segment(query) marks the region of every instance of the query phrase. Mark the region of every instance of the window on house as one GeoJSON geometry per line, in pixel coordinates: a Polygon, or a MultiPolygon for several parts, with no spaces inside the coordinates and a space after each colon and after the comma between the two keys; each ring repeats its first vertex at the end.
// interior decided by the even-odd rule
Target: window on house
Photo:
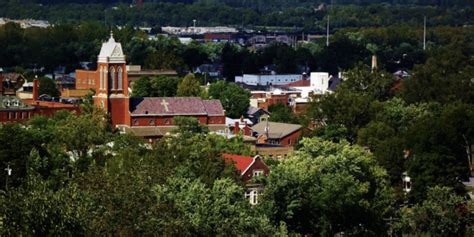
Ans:
{"type": "Polygon", "coordinates": [[[9,120],[12,118],[12,112],[8,112],[8,116],[7,116],[9,120]]]}
{"type": "Polygon", "coordinates": [[[250,189],[248,190],[247,190],[245,194],[245,199],[246,197],[249,201],[251,205],[257,205],[258,203],[258,197],[259,193],[258,190],[254,189],[250,189]]]}
{"type": "Polygon", "coordinates": [[[133,125],[137,126],[138,124],[139,126],[139,122],[138,119],[134,119],[133,121],[133,125]]]}
{"type": "Polygon", "coordinates": [[[149,121],[149,125],[154,126],[155,125],[155,121],[156,120],[152,119],[150,120],[149,121]]]}
{"type": "Polygon", "coordinates": [[[262,170],[253,170],[253,177],[257,177],[264,174],[264,171],[262,170]]]}
{"type": "Polygon", "coordinates": [[[170,125],[169,119],[164,119],[164,124],[168,125],[169,123],[170,125]]]}
{"type": "Polygon", "coordinates": [[[18,112],[14,112],[14,119],[18,119],[18,112]]]}

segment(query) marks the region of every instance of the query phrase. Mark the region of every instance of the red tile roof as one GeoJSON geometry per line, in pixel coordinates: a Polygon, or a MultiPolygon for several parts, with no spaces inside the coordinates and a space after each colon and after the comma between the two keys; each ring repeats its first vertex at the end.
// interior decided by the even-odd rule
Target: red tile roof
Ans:
{"type": "Polygon", "coordinates": [[[223,154],[223,157],[227,163],[229,163],[233,162],[237,170],[239,170],[242,175],[253,162],[254,160],[254,158],[250,156],[245,156],[229,154],[223,154]]]}
{"type": "Polygon", "coordinates": [[[298,80],[300,81],[296,81],[285,85],[287,87],[309,87],[310,85],[310,80],[298,80]]]}
{"type": "Polygon", "coordinates": [[[203,100],[197,97],[146,97],[144,98],[132,98],[130,101],[130,111],[132,115],[202,115],[215,115],[224,116],[224,110],[219,100],[203,100]]]}

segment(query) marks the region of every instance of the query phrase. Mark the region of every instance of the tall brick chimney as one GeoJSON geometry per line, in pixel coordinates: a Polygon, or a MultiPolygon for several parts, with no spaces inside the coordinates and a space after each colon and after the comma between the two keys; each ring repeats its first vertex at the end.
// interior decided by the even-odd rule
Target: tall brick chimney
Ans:
{"type": "Polygon", "coordinates": [[[240,131],[239,122],[236,121],[235,123],[234,130],[234,134],[237,135],[240,131]]]}
{"type": "Polygon", "coordinates": [[[33,98],[33,101],[37,101],[39,96],[39,83],[38,79],[34,79],[33,82],[33,90],[32,92],[33,96],[32,100],[33,98]]]}

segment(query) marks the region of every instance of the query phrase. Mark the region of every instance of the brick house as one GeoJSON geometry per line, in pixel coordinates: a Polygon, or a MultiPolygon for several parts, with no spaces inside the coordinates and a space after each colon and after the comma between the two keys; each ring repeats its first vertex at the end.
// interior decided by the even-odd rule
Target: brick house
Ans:
{"type": "Polygon", "coordinates": [[[246,185],[246,190],[245,197],[249,199],[250,204],[254,205],[258,204],[258,196],[262,194],[264,188],[262,184],[256,183],[251,182],[252,178],[260,176],[268,176],[270,171],[268,167],[259,155],[253,157],[229,154],[223,154],[223,158],[225,159],[226,163],[233,163],[238,172],[240,173],[242,180],[246,185]]]}
{"type": "Polygon", "coordinates": [[[76,113],[80,113],[80,109],[79,105],[70,104],[66,104],[58,102],[48,101],[40,101],[38,98],[39,82],[36,78],[33,83],[32,99],[22,100],[15,96],[0,96],[0,124],[17,123],[21,123],[25,122],[34,116],[39,115],[51,117],[58,111],[63,110],[75,111],[76,113]]]}
{"type": "Polygon", "coordinates": [[[274,122],[262,122],[253,126],[252,130],[257,133],[257,143],[264,144],[271,144],[285,146],[293,146],[297,143],[302,131],[302,126],[295,124],[280,123],[274,122]]]}

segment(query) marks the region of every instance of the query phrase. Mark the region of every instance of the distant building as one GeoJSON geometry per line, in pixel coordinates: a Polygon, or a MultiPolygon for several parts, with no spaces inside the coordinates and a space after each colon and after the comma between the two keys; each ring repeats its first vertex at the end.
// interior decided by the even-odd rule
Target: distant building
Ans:
{"type": "Polygon", "coordinates": [[[13,20],[6,18],[0,18],[0,26],[10,22],[13,22],[19,24],[21,28],[32,28],[30,27],[46,28],[50,26],[50,25],[48,21],[40,20],[29,19],[13,20]]]}
{"type": "Polygon", "coordinates": [[[257,124],[252,127],[252,130],[257,133],[257,144],[269,144],[285,146],[294,146],[298,141],[300,137],[302,130],[302,126],[295,124],[280,123],[274,122],[263,122],[257,124]]]}
{"type": "Polygon", "coordinates": [[[247,116],[252,123],[252,124],[256,124],[261,122],[265,122],[269,118],[270,112],[264,109],[252,106],[250,106],[247,111],[247,116]]]}
{"type": "Polygon", "coordinates": [[[268,110],[270,105],[282,104],[288,107],[291,100],[291,98],[301,97],[301,91],[295,90],[290,91],[286,90],[282,90],[277,88],[271,91],[251,91],[251,95],[250,104],[251,106],[263,109],[268,110]]]}
{"type": "Polygon", "coordinates": [[[195,74],[206,74],[210,76],[208,77],[215,78],[222,78],[223,71],[223,67],[221,64],[215,63],[213,64],[203,64],[197,67],[194,71],[195,74]]]}
{"type": "Polygon", "coordinates": [[[233,119],[226,117],[226,125],[229,131],[231,131],[232,134],[236,135],[240,133],[241,134],[245,136],[252,136],[253,130],[252,132],[251,126],[254,124],[248,119],[243,118],[237,119],[233,119]]]}
{"type": "Polygon", "coordinates": [[[35,107],[24,104],[21,99],[15,96],[0,96],[0,124],[14,123],[18,122],[22,122],[26,121],[33,116],[39,113],[35,109],[35,107]]]}
{"type": "Polygon", "coordinates": [[[21,88],[24,83],[25,81],[26,83],[26,78],[22,75],[18,73],[0,73],[0,95],[7,95],[14,96],[16,95],[16,91],[21,88]]]}
{"type": "Polygon", "coordinates": [[[261,34],[257,34],[250,38],[247,43],[251,46],[255,48],[261,48],[266,46],[269,44],[276,42],[285,44],[289,45],[293,45],[296,41],[296,37],[291,35],[283,34],[267,34],[269,35],[261,34]]]}
{"type": "Polygon", "coordinates": [[[200,35],[214,33],[238,33],[238,30],[235,28],[223,26],[209,27],[175,27],[167,26],[161,28],[162,32],[165,32],[169,34],[176,35],[200,35]]]}
{"type": "Polygon", "coordinates": [[[235,39],[234,34],[224,33],[205,33],[204,36],[204,42],[235,42],[235,39]]]}
{"type": "Polygon", "coordinates": [[[235,82],[237,83],[241,83],[254,86],[263,85],[263,86],[276,85],[284,85],[293,82],[297,81],[302,80],[302,75],[298,74],[289,74],[265,75],[249,74],[245,74],[242,76],[236,76],[235,78],[235,82]]]}
{"type": "Polygon", "coordinates": [[[55,82],[56,80],[56,84],[60,92],[61,91],[68,89],[75,89],[76,83],[75,77],[74,79],[73,77],[66,75],[61,75],[63,76],[56,77],[55,82]]]}
{"type": "Polygon", "coordinates": [[[15,123],[20,122],[25,122],[34,116],[39,115],[50,117],[54,115],[57,112],[61,110],[75,111],[76,113],[80,113],[80,106],[73,104],[67,104],[59,102],[49,101],[41,101],[39,98],[39,81],[35,79],[33,83],[31,94],[31,99],[21,99],[15,96],[0,96],[0,124],[15,123]]]}

